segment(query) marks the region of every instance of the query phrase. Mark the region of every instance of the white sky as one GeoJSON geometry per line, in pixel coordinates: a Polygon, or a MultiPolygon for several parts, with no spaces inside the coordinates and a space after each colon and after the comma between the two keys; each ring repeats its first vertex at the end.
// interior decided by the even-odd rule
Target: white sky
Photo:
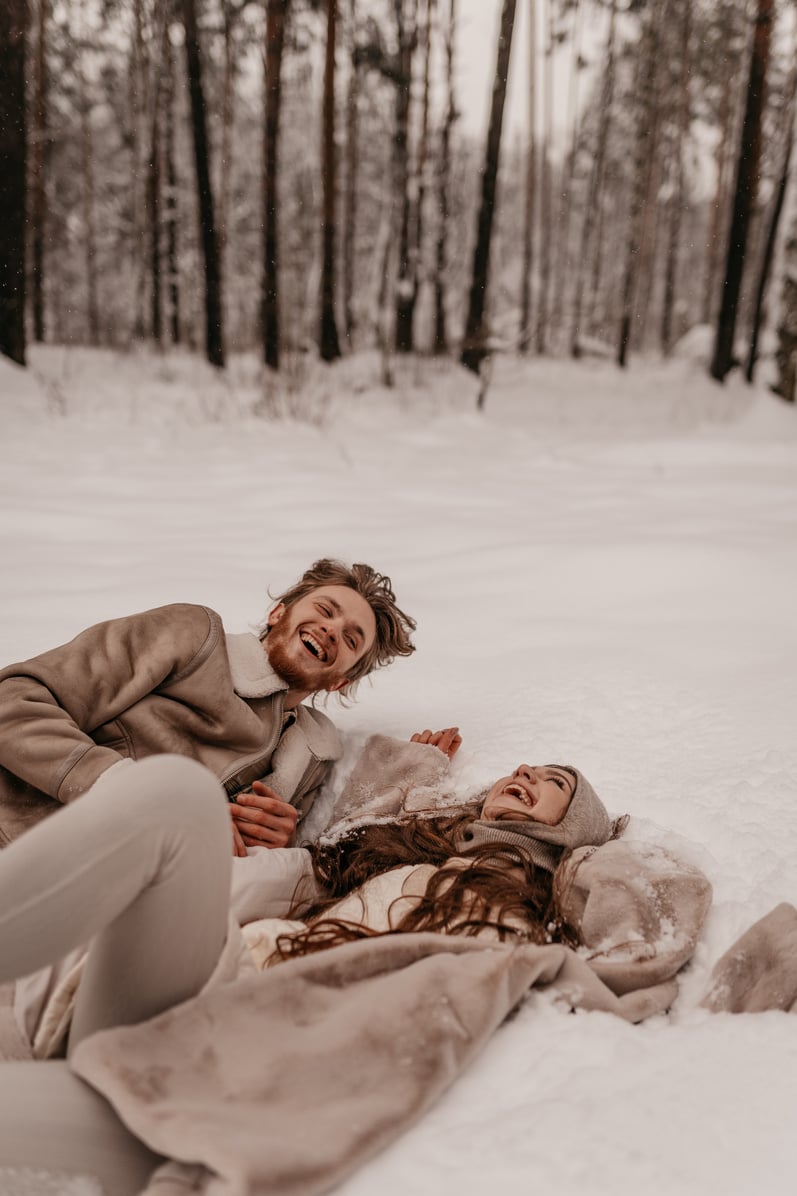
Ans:
{"type": "MultiPolygon", "coordinates": [[[[502,0],[459,0],[457,7],[459,30],[456,67],[457,75],[457,98],[466,131],[480,136],[486,129],[496,58],[497,38],[502,0]]],[[[529,0],[518,0],[510,65],[508,95],[504,118],[504,133],[509,139],[525,132],[528,126],[529,0]]],[[[558,134],[572,126],[572,105],[570,99],[570,62],[573,44],[569,40],[554,59],[555,129],[558,134]]],[[[595,48],[601,41],[601,25],[591,8],[581,18],[581,47],[588,46],[587,55],[592,62],[596,60],[595,48]]],[[[538,17],[538,54],[542,55],[545,40],[541,24],[545,6],[536,2],[538,17]]],[[[589,74],[581,72],[578,84],[578,100],[582,101],[587,91],[589,74]]],[[[538,119],[540,108],[540,71],[538,75],[538,119]]],[[[447,4],[443,0],[442,11],[447,14],[447,4]]]]}

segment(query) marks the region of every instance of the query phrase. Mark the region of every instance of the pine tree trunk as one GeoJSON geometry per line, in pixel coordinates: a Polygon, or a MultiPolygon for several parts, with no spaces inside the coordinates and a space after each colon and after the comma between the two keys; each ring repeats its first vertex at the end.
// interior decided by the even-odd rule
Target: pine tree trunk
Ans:
{"type": "Polygon", "coordinates": [[[211,364],[222,369],[225,363],[223,335],[223,323],[218,241],[211,184],[210,153],[207,129],[206,107],[202,79],[201,56],[196,17],[195,0],[183,0],[183,9],[187,71],[191,103],[192,125],[200,229],[205,271],[206,357],[211,364]]]}
{"type": "Polygon", "coordinates": [[[165,93],[164,102],[165,126],[165,158],[166,178],[165,213],[164,217],[166,240],[167,276],[167,291],[169,303],[169,322],[171,342],[178,345],[181,341],[180,304],[180,280],[178,250],[178,226],[179,222],[178,199],[178,183],[175,160],[174,127],[175,83],[175,63],[168,31],[165,40],[165,93]]]}
{"type": "Polygon", "coordinates": [[[335,101],[335,52],[337,0],[327,0],[327,30],[324,81],[322,135],[322,175],[323,197],[322,224],[322,260],[319,348],[321,359],[328,362],[341,357],[335,312],[335,284],[336,264],[335,260],[336,190],[335,101]]]}
{"type": "Polygon", "coordinates": [[[438,355],[446,354],[448,350],[445,277],[447,265],[447,245],[449,210],[449,189],[451,136],[456,114],[454,86],[454,48],[456,32],[456,0],[449,0],[449,17],[445,43],[447,105],[441,135],[438,182],[438,220],[435,273],[435,314],[434,353],[438,355]]]}
{"type": "MultiPolygon", "coordinates": [[[[147,114],[149,110],[149,74],[144,32],[144,0],[133,0],[133,37],[131,53],[129,87],[131,130],[131,150],[132,156],[130,188],[132,193],[134,296],[134,336],[142,339],[146,334],[148,323],[146,316],[146,286],[149,263],[147,249],[147,159],[149,130],[147,126],[147,114]]],[[[85,0],[81,0],[81,12],[84,13],[85,0]]]]}
{"type": "Polygon", "coordinates": [[[750,219],[758,189],[761,148],[762,117],[772,29],[774,0],[758,0],[746,104],[737,167],[733,211],[728,241],[725,275],[710,375],[722,382],[734,364],[734,341],[739,297],[744,269],[750,219]]]}
{"type": "Polygon", "coordinates": [[[625,368],[630,343],[641,252],[651,187],[651,176],[654,162],[653,143],[656,69],[659,43],[656,9],[647,12],[641,39],[637,79],[637,94],[639,104],[632,197],[628,220],[629,236],[627,241],[622,296],[621,323],[616,364],[625,368]]]}
{"type": "Polygon", "coordinates": [[[566,163],[562,169],[562,178],[557,215],[555,245],[557,251],[554,272],[554,293],[552,319],[552,327],[557,338],[561,327],[567,288],[571,273],[569,248],[574,179],[578,145],[579,117],[578,87],[581,52],[582,9],[579,0],[575,0],[572,33],[573,48],[571,57],[567,128],[571,130],[570,148],[566,163]]]}
{"type": "Polygon", "coordinates": [[[675,183],[670,203],[669,226],[661,327],[661,345],[664,353],[668,354],[672,346],[673,336],[673,318],[677,287],[677,274],[683,211],[686,202],[684,165],[685,145],[688,137],[690,116],[690,97],[689,84],[691,73],[691,0],[681,0],[683,7],[682,18],[678,117],[675,156],[675,183]]]}
{"type": "Polygon", "coordinates": [[[222,124],[219,163],[219,180],[217,190],[219,201],[218,227],[219,241],[220,274],[224,288],[226,251],[227,247],[230,198],[232,181],[233,139],[235,108],[235,86],[237,66],[235,33],[237,20],[241,9],[229,0],[223,0],[222,8],[223,26],[223,47],[222,124]]]}
{"type": "Polygon", "coordinates": [[[87,319],[89,344],[98,345],[100,340],[100,324],[98,290],[98,275],[96,255],[94,157],[93,139],[91,123],[91,100],[82,60],[85,46],[88,40],[85,18],[85,0],[82,1],[80,9],[80,33],[76,73],[79,92],[78,98],[80,118],[81,142],[82,204],[84,239],[84,254],[87,292],[87,319]]]}
{"type": "Polygon", "coordinates": [[[274,370],[279,369],[280,347],[278,238],[278,161],[282,63],[288,0],[268,0],[266,23],[264,109],[263,186],[263,275],[261,305],[261,316],[264,363],[274,370]]]}
{"type": "Polygon", "coordinates": [[[150,139],[147,179],[147,208],[149,228],[150,272],[150,294],[151,308],[150,329],[152,338],[157,345],[162,345],[163,337],[161,248],[161,204],[162,180],[161,125],[168,24],[164,14],[161,25],[153,81],[154,85],[152,103],[150,139]]]}
{"type": "Polygon", "coordinates": [[[431,45],[431,24],[433,0],[426,0],[426,9],[424,31],[424,65],[421,127],[416,171],[417,178],[414,231],[413,242],[410,251],[410,269],[411,293],[407,316],[407,322],[414,345],[414,316],[420,288],[423,253],[423,243],[429,132],[431,45]]]}
{"type": "Polygon", "coordinates": [[[47,63],[48,30],[50,11],[50,0],[38,0],[37,42],[36,47],[32,133],[31,194],[30,198],[31,216],[31,269],[30,276],[34,341],[41,342],[45,340],[45,229],[47,216],[46,193],[46,161],[48,141],[48,104],[49,82],[47,63]]]}
{"type": "Polygon", "coordinates": [[[467,316],[460,361],[465,367],[477,373],[488,352],[486,344],[487,336],[484,320],[489,273],[490,249],[497,183],[502,127],[516,5],[516,0],[503,0],[497,52],[497,60],[481,184],[481,197],[473,259],[472,275],[467,316]]]}
{"type": "Polygon", "coordinates": [[[786,95],[787,124],[780,172],[771,209],[757,286],[753,312],[750,343],[745,372],[747,383],[753,383],[758,354],[760,333],[763,322],[766,296],[790,172],[795,128],[795,104],[797,100],[797,63],[792,69],[786,95]]]}
{"type": "Polygon", "coordinates": [[[726,178],[733,122],[732,92],[734,79],[730,71],[724,75],[719,112],[719,139],[716,152],[716,181],[715,196],[711,208],[710,226],[708,231],[702,316],[702,323],[709,324],[714,316],[714,299],[721,256],[720,246],[721,242],[722,215],[725,209],[726,178]]]}
{"type": "Polygon", "coordinates": [[[589,253],[600,209],[600,196],[605,173],[605,160],[613,107],[615,75],[615,52],[617,0],[612,0],[609,29],[607,37],[599,123],[596,151],[591,166],[580,240],[580,249],[576,264],[576,275],[570,348],[571,355],[576,359],[580,356],[580,339],[583,299],[589,253]]]}
{"type": "Polygon", "coordinates": [[[27,193],[27,156],[25,75],[27,12],[27,0],[4,0],[0,5],[0,78],[3,82],[0,92],[0,171],[0,352],[21,365],[26,365],[25,298],[26,293],[25,252],[27,193]]]}
{"type": "Polygon", "coordinates": [[[400,208],[398,236],[398,273],[396,287],[395,346],[397,352],[408,353],[413,350],[412,287],[410,249],[409,141],[409,124],[412,81],[413,56],[417,37],[417,0],[411,1],[409,21],[405,13],[403,0],[394,0],[398,41],[398,73],[396,95],[396,121],[394,137],[397,188],[396,195],[400,208]]]}
{"type": "Polygon", "coordinates": [[[359,170],[359,118],[360,68],[356,60],[356,0],[350,0],[349,13],[349,75],[346,100],[346,184],[344,196],[342,261],[342,280],[345,335],[351,350],[356,328],[356,319],[354,299],[355,281],[355,254],[357,219],[357,190],[359,170]]]}
{"type": "Polygon", "coordinates": [[[529,0],[529,68],[528,91],[528,142],[526,154],[525,194],[520,309],[520,324],[519,351],[524,354],[528,352],[531,341],[531,279],[533,264],[536,178],[536,110],[537,62],[537,25],[535,0],[529,0]]]}
{"type": "Polygon", "coordinates": [[[783,280],[781,295],[781,315],[777,331],[778,345],[775,356],[778,375],[772,387],[773,392],[788,402],[795,403],[797,396],[797,213],[795,213],[784,253],[783,280]]]}
{"type": "Polygon", "coordinates": [[[554,37],[552,0],[547,0],[547,42],[544,59],[543,82],[543,139],[540,175],[541,189],[540,222],[540,255],[539,288],[536,333],[536,350],[540,355],[546,351],[549,314],[549,293],[551,274],[551,251],[552,173],[551,154],[553,135],[553,57],[554,37]]]}

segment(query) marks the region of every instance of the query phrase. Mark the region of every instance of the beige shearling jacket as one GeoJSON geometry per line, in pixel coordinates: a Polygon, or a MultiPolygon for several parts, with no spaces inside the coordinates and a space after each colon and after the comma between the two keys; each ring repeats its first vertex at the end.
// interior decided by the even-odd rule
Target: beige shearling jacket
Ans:
{"type": "Polygon", "coordinates": [[[80,796],[110,767],[125,759],[139,759],[158,753],[178,753],[202,762],[220,779],[230,797],[261,778],[305,814],[341,748],[332,722],[316,709],[301,705],[288,714],[284,710],[286,684],[272,671],[260,641],[252,634],[226,635],[219,614],[201,605],[173,604],[91,626],[67,644],[0,671],[0,845],[6,844],[52,811],[80,796]]]}

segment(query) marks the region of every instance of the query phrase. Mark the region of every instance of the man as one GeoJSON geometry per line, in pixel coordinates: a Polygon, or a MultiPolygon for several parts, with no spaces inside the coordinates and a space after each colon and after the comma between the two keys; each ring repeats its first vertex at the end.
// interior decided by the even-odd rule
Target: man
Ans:
{"type": "Polygon", "coordinates": [[[175,753],[199,760],[218,776],[231,800],[234,853],[245,856],[247,846],[283,847],[291,844],[298,818],[306,813],[341,749],[332,721],[303,700],[319,692],[353,693],[358,681],[374,669],[415,651],[409,636],[417,624],[397,606],[390,580],[366,565],[319,559],[297,583],[278,598],[260,634],[226,635],[218,615],[206,607],[174,604],[90,627],[69,643],[0,672],[0,846],[8,842],[62,804],[76,799],[112,768],[158,753],[175,753]]]}

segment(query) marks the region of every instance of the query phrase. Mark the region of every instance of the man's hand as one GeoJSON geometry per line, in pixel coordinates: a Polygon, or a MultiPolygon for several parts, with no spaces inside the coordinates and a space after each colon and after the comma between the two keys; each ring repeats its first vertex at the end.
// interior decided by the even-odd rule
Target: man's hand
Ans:
{"type": "Polygon", "coordinates": [[[273,848],[292,846],[298,815],[296,808],[281,799],[276,792],[261,782],[255,781],[251,790],[238,794],[235,801],[229,804],[233,825],[233,849],[236,856],[246,855],[246,846],[262,846],[273,848]]]}
{"type": "Polygon", "coordinates": [[[429,744],[441,750],[451,761],[461,745],[462,739],[458,727],[452,727],[434,732],[427,730],[412,735],[410,741],[415,742],[429,744]]]}

